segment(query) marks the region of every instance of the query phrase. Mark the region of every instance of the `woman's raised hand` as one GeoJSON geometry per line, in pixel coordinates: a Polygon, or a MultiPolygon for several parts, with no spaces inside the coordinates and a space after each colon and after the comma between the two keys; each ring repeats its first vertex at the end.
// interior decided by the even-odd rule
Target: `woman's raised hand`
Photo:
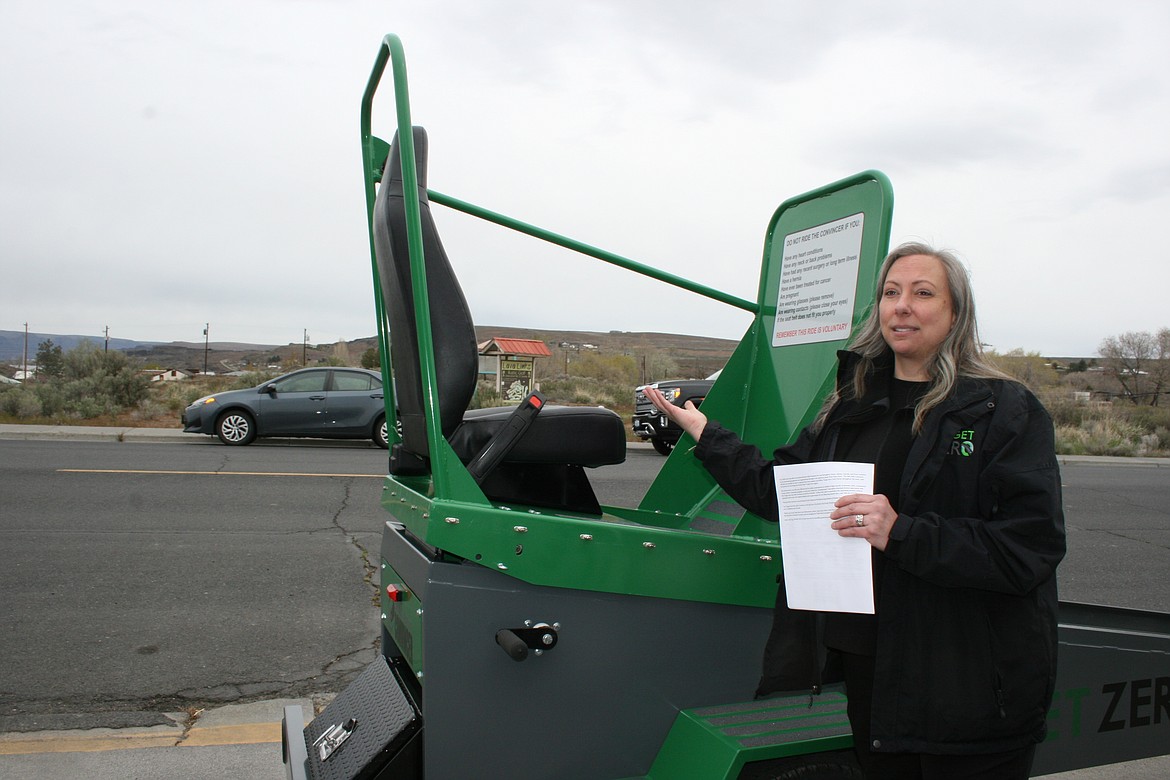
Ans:
{"type": "Polygon", "coordinates": [[[660,391],[653,387],[648,386],[643,389],[644,393],[654,406],[662,412],[673,422],[681,428],[697,442],[706,426],[708,419],[689,399],[682,408],[667,401],[660,391]]]}

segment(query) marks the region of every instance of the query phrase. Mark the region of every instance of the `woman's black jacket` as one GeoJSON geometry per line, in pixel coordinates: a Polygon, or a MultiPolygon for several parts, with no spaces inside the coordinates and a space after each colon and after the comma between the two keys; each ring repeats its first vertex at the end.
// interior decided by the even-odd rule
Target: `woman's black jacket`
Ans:
{"type": "MultiPolygon", "coordinates": [[[[953,754],[1002,752],[1042,740],[1055,681],[1057,642],[1057,593],[1055,571],[1066,550],[1060,482],[1051,418],[1030,391],[1013,381],[960,378],[952,395],[929,413],[911,448],[900,483],[901,505],[884,554],[887,558],[881,583],[871,730],[873,751],[953,754]]],[[[806,429],[792,445],[777,450],[771,462],[716,423],[707,424],[695,453],[724,489],[744,507],[766,519],[778,519],[772,465],[831,460],[840,428],[885,410],[890,368],[870,377],[865,398],[839,402],[818,433],[806,429]]],[[[787,609],[782,584],[766,654],[759,695],[781,690],[817,689],[822,681],[815,613],[787,609]]],[[[857,355],[842,352],[837,383],[852,377],[857,355]]]]}

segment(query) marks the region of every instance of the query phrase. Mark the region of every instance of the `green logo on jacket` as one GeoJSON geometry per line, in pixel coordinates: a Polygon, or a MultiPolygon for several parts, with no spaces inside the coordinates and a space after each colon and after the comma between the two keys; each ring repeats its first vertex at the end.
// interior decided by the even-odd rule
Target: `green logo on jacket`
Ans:
{"type": "Polygon", "coordinates": [[[954,436],[949,453],[950,455],[959,455],[963,457],[970,457],[975,451],[974,430],[972,429],[958,431],[954,436]]]}

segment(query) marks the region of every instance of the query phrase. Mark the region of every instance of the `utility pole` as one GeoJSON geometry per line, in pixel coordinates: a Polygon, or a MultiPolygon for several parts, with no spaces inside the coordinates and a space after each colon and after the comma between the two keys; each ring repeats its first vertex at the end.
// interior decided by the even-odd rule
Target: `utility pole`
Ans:
{"type": "Polygon", "coordinates": [[[109,337],[109,327],[108,324],[105,328],[105,341],[104,352],[108,353],[109,337]]]}
{"type": "Polygon", "coordinates": [[[24,344],[22,362],[22,382],[28,379],[28,328],[28,323],[24,322],[24,344]]]}
{"type": "Polygon", "coordinates": [[[206,323],[203,332],[205,339],[205,346],[203,368],[203,374],[206,375],[208,368],[208,352],[209,330],[209,323],[206,323]]]}
{"type": "Polygon", "coordinates": [[[302,358],[302,366],[307,368],[307,348],[308,338],[307,329],[304,329],[303,341],[302,358]]]}

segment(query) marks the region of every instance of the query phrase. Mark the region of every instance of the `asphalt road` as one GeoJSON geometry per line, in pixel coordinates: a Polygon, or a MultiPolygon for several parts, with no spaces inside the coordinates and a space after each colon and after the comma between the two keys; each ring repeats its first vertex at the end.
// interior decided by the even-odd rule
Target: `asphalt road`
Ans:
{"type": "MultiPolygon", "coordinates": [[[[385,515],[378,503],[386,453],[368,446],[330,446],[319,443],[263,444],[233,449],[196,437],[176,444],[56,441],[0,441],[0,582],[5,630],[0,637],[0,732],[161,723],[162,713],[264,699],[300,697],[339,690],[375,655],[378,625],[372,564],[385,515]]],[[[1170,612],[1170,493],[1167,469],[1119,461],[1075,461],[1063,466],[1070,553],[1060,571],[1062,598],[1170,612]]],[[[650,450],[631,450],[627,463],[591,475],[602,504],[635,505],[664,459],[650,450]]]]}
{"type": "Polygon", "coordinates": [[[7,628],[0,637],[0,730],[148,723],[156,713],[266,697],[297,696],[335,688],[374,657],[378,630],[368,550],[376,557],[382,517],[378,502],[385,453],[372,448],[195,446],[191,445],[0,441],[0,535],[0,582],[7,628]]]}
{"type": "MultiPolygon", "coordinates": [[[[379,630],[373,577],[384,513],[379,504],[386,452],[368,446],[266,445],[232,448],[194,438],[177,444],[122,444],[110,442],[0,441],[0,580],[6,629],[0,636],[0,731],[138,725],[162,722],[160,713],[268,698],[292,698],[339,690],[374,657],[379,630]]],[[[633,451],[627,465],[598,481],[609,502],[636,504],[663,459],[651,451],[633,451]]]]}
{"type": "Polygon", "coordinates": [[[1170,611],[1170,462],[1158,467],[1135,464],[1125,459],[1076,460],[1062,464],[1068,552],[1057,573],[1061,599],[1159,611],[1170,611]]]}

